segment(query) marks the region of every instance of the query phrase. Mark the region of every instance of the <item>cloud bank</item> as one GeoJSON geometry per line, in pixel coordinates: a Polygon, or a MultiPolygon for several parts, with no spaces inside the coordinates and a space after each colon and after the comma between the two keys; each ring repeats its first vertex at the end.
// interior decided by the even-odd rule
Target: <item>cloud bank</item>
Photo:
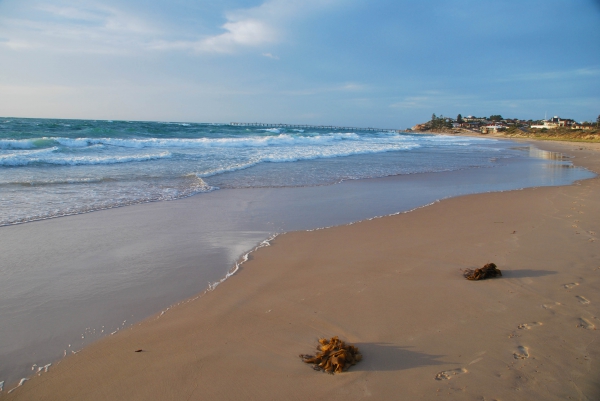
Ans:
{"type": "Polygon", "coordinates": [[[182,28],[169,22],[161,21],[161,17],[156,15],[146,19],[117,5],[111,5],[94,1],[75,1],[71,0],[45,1],[24,0],[0,19],[0,46],[14,50],[41,49],[52,51],[94,53],[122,53],[142,51],[171,50],[204,53],[230,54],[249,49],[255,49],[281,42],[286,36],[288,23],[309,13],[337,2],[332,0],[317,1],[309,0],[300,3],[289,0],[268,0],[258,6],[223,11],[224,23],[209,27],[214,33],[208,34],[182,28]]]}

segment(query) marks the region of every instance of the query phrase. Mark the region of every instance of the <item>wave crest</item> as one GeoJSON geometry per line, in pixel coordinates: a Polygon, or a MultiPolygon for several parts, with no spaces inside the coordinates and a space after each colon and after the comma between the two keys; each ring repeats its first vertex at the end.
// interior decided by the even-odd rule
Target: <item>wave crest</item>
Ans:
{"type": "Polygon", "coordinates": [[[7,166],[11,167],[24,166],[35,164],[68,165],[74,166],[77,165],[87,165],[108,164],[136,162],[168,158],[172,157],[171,152],[163,152],[156,154],[133,155],[123,156],[102,156],[98,155],[92,156],[70,156],[62,154],[55,155],[46,150],[35,154],[34,152],[4,155],[0,155],[0,166],[7,166]]]}

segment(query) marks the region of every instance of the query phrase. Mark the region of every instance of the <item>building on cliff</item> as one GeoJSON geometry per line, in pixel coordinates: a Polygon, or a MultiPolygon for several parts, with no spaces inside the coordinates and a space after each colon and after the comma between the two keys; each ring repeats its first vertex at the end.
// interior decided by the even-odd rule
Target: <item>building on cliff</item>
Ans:
{"type": "Polygon", "coordinates": [[[576,122],[571,119],[562,119],[557,116],[555,116],[549,120],[543,120],[542,124],[531,125],[531,128],[538,129],[554,129],[560,127],[572,127],[576,122]]]}

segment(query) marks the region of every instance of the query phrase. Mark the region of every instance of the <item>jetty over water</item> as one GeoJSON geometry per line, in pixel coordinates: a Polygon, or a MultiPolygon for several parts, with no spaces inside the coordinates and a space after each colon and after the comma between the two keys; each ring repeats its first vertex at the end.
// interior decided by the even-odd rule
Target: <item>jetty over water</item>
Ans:
{"type": "Polygon", "coordinates": [[[331,126],[327,125],[313,125],[293,124],[271,123],[258,123],[260,122],[250,123],[232,122],[229,124],[233,126],[248,127],[275,128],[309,129],[328,129],[332,130],[353,131],[364,131],[387,132],[393,132],[398,133],[403,132],[403,130],[395,129],[385,129],[369,127],[366,128],[362,127],[331,126]]]}

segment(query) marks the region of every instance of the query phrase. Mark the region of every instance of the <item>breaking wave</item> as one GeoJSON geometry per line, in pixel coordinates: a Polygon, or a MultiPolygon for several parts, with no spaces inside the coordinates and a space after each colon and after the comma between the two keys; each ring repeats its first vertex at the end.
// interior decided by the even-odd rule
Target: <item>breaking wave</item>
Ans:
{"type": "Polygon", "coordinates": [[[109,164],[135,162],[169,158],[173,155],[169,152],[162,152],[155,154],[132,155],[122,156],[106,156],[98,155],[72,156],[58,153],[57,155],[52,152],[58,148],[51,148],[49,149],[36,152],[20,153],[4,155],[0,155],[0,166],[9,166],[14,167],[35,164],[68,165],[74,166],[79,165],[88,165],[109,164]]]}

